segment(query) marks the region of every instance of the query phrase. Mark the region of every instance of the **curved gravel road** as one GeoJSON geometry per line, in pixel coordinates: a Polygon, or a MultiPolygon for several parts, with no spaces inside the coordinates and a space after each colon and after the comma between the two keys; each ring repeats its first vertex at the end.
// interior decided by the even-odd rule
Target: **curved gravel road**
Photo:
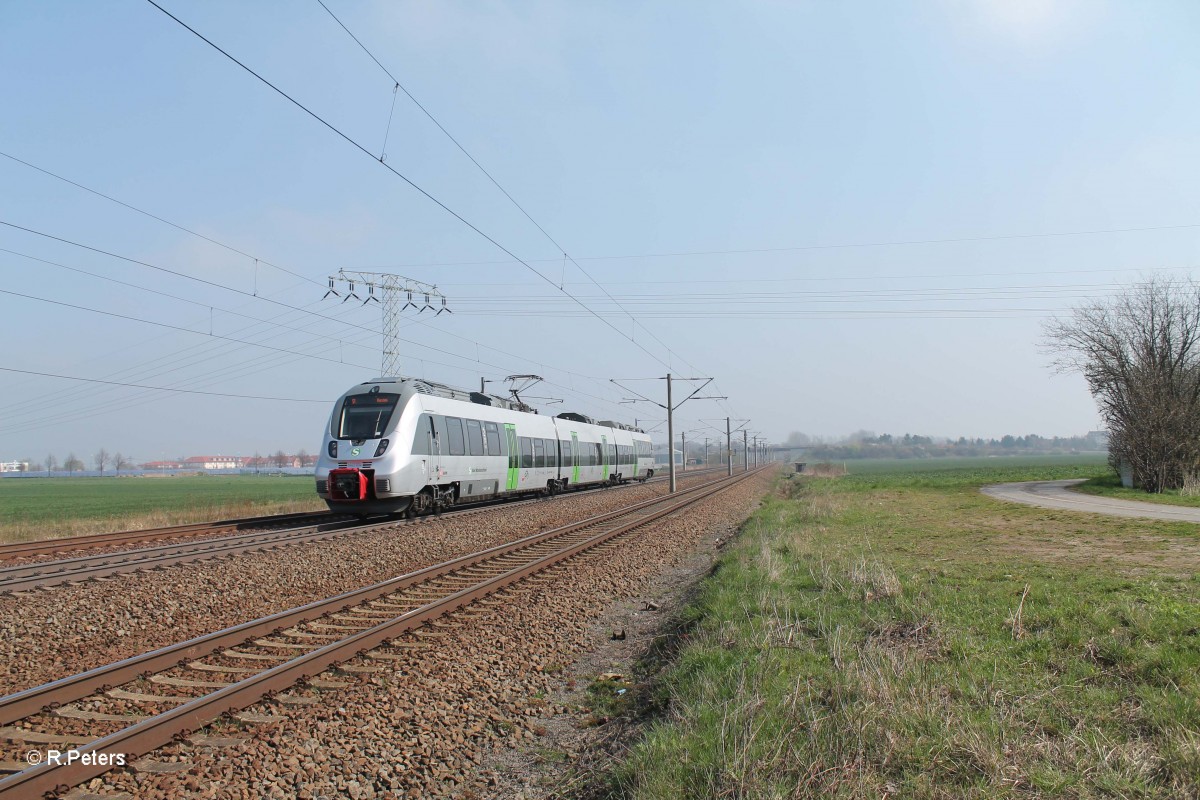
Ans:
{"type": "Polygon", "coordinates": [[[1091,512],[1114,516],[1200,523],[1200,508],[1185,507],[1146,502],[1123,500],[1070,491],[1067,487],[1083,482],[1082,478],[1073,480],[1033,481],[1001,484],[986,486],[981,489],[983,493],[998,499],[1052,509],[1091,512]]]}

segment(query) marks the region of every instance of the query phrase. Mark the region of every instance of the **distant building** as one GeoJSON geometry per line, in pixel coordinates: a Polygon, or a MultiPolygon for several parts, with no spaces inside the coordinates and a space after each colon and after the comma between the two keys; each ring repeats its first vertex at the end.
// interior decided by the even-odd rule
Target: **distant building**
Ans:
{"type": "Polygon", "coordinates": [[[1089,431],[1085,437],[1089,444],[1100,450],[1107,450],[1109,445],[1109,433],[1104,429],[1099,431],[1089,431]]]}
{"type": "Polygon", "coordinates": [[[244,466],[246,459],[236,456],[194,456],[184,459],[184,468],[193,469],[215,470],[228,469],[238,469],[244,466]]]}
{"type": "Polygon", "coordinates": [[[30,464],[25,461],[11,461],[9,462],[0,462],[0,473],[7,472],[28,472],[30,464]]]}
{"type": "Polygon", "coordinates": [[[185,466],[182,462],[176,461],[151,461],[140,465],[141,469],[149,471],[158,470],[158,471],[175,470],[183,469],[185,466]]]}

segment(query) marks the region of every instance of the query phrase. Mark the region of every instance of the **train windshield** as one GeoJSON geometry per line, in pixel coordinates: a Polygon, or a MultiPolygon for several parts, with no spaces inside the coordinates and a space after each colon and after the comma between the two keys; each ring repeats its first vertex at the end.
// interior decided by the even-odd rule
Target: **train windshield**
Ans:
{"type": "Polygon", "coordinates": [[[374,393],[347,397],[344,401],[337,429],[337,439],[377,439],[383,436],[392,415],[398,404],[399,395],[393,394],[374,393]]]}

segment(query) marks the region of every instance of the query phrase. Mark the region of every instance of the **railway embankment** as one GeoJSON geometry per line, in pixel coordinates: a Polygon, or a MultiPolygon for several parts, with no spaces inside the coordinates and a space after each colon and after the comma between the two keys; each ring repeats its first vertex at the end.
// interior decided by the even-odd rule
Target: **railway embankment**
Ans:
{"type": "MultiPolygon", "coordinates": [[[[664,482],[562,496],[524,506],[498,506],[465,518],[450,516],[426,520],[417,529],[381,524],[377,530],[350,537],[311,542],[224,558],[0,597],[0,693],[11,692],[169,644],[300,605],[561,524],[666,493],[664,482]]],[[[687,485],[705,478],[688,476],[687,485]]]]}
{"type": "Polygon", "coordinates": [[[1003,504],[978,493],[983,483],[1070,477],[1069,469],[970,469],[786,480],[743,527],[686,605],[661,626],[632,669],[618,678],[626,691],[611,701],[592,733],[592,750],[567,771],[573,795],[633,798],[691,797],[885,797],[1130,796],[1162,798],[1200,797],[1200,536],[1194,525],[1103,517],[1003,504]]]}
{"type": "MultiPolygon", "coordinates": [[[[266,797],[493,796],[504,793],[508,776],[495,765],[501,756],[548,752],[549,728],[557,719],[574,720],[575,710],[549,699],[564,682],[565,666],[597,642],[596,627],[605,625],[614,603],[629,602],[700,550],[717,542],[750,513],[771,478],[766,473],[706,481],[669,498],[658,496],[619,510],[431,569],[437,575],[397,577],[348,608],[343,598],[331,599],[322,616],[231,645],[247,635],[233,630],[199,660],[175,663],[176,650],[150,653],[135,664],[114,664],[101,674],[83,675],[9,698],[1,768],[14,769],[18,754],[37,751],[37,743],[83,742],[104,734],[109,748],[122,741],[130,762],[114,769],[43,764],[0,780],[0,793],[87,780],[81,790],[105,797],[172,797],[220,790],[224,795],[266,797]],[[231,702],[245,694],[249,707],[208,724],[231,702]],[[140,674],[131,684],[116,674],[140,674]]],[[[282,626],[274,620],[262,620],[260,627],[282,626]]]]}

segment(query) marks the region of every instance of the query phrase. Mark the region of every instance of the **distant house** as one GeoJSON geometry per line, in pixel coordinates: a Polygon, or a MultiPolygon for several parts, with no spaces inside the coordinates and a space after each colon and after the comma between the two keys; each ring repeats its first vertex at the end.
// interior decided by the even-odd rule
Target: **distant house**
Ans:
{"type": "Polygon", "coordinates": [[[1109,433],[1104,429],[1099,431],[1089,431],[1085,437],[1089,444],[1100,450],[1107,450],[1109,445],[1109,433]]]}
{"type": "Polygon", "coordinates": [[[215,470],[228,469],[239,469],[245,465],[245,459],[237,456],[194,456],[184,459],[184,468],[193,469],[215,470]]]}
{"type": "Polygon", "coordinates": [[[0,462],[0,472],[29,472],[29,462],[23,461],[11,461],[9,462],[0,462]]]}

